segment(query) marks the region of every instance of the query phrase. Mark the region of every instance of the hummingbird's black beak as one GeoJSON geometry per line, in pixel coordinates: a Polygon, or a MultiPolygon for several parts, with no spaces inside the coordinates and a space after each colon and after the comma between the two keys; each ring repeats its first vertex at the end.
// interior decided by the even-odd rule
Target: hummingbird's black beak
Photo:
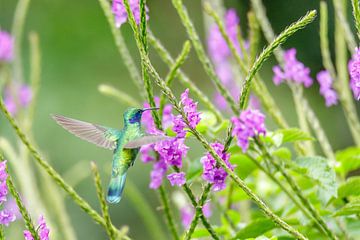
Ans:
{"type": "Polygon", "coordinates": [[[153,110],[151,111],[155,110],[159,110],[159,108],[157,107],[153,108],[148,108],[142,109],[143,113],[144,111],[153,110]]]}

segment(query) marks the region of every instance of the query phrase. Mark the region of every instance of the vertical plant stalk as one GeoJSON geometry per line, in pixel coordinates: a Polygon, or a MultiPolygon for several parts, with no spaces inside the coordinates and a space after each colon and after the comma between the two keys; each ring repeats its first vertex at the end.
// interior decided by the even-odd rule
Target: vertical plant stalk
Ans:
{"type": "Polygon", "coordinates": [[[128,180],[127,181],[127,189],[126,193],[128,198],[132,202],[133,206],[138,213],[144,223],[144,224],[147,229],[149,236],[150,236],[155,240],[162,239],[166,239],[166,235],[165,237],[162,226],[152,208],[149,204],[146,198],[138,188],[132,181],[128,180]]]}
{"type": "Polygon", "coordinates": [[[216,74],[215,70],[206,54],[199,37],[185,7],[182,3],[182,0],[172,0],[172,3],[181,19],[182,22],[192,43],[197,55],[205,70],[208,75],[213,82],[220,93],[224,98],[227,102],[234,113],[239,114],[239,110],[236,104],[229,91],[224,86],[221,82],[219,78],[216,74]]]}
{"type": "Polygon", "coordinates": [[[352,54],[357,46],[357,44],[352,32],[351,28],[347,21],[345,16],[346,10],[347,9],[342,6],[343,5],[342,0],[333,0],[334,9],[336,17],[336,21],[338,21],[338,27],[342,29],[344,33],[344,37],[348,47],[348,49],[352,54]]]}
{"type": "MultiPolygon", "coordinates": [[[[92,208],[83,198],[79,196],[73,188],[65,182],[63,178],[43,159],[39,153],[35,148],[30,142],[27,137],[15,121],[10,115],[6,108],[2,99],[0,99],[0,110],[2,111],[9,122],[20,139],[27,148],[37,162],[59,186],[65,190],[65,191],[81,209],[82,209],[97,223],[106,228],[106,224],[103,218],[94,210],[92,208]]],[[[129,239],[126,235],[126,231],[121,231],[120,238],[129,239]]],[[[116,228],[113,226],[115,230],[116,228]]]]}
{"type": "Polygon", "coordinates": [[[20,197],[18,192],[17,192],[15,187],[10,176],[10,174],[7,179],[7,182],[8,188],[11,194],[15,200],[21,214],[24,220],[26,226],[35,240],[40,240],[39,236],[34,225],[30,216],[30,215],[25,207],[25,206],[20,197]]]}
{"type": "Polygon", "coordinates": [[[134,98],[130,95],[125,92],[115,88],[115,87],[112,86],[107,84],[100,84],[98,87],[98,91],[103,94],[107,96],[111,97],[122,103],[126,105],[133,106],[131,105],[141,106],[140,102],[138,102],[138,100],[134,98]]]}
{"type": "Polygon", "coordinates": [[[356,30],[357,28],[357,34],[360,41],[360,11],[359,0],[352,0],[351,3],[352,1],[353,14],[355,22],[356,30]]]}
{"type": "MultiPolygon", "coordinates": [[[[357,146],[360,146],[360,124],[357,116],[357,112],[349,85],[348,69],[347,68],[348,60],[348,55],[346,50],[345,33],[341,23],[340,18],[335,18],[335,44],[336,64],[337,74],[338,78],[334,85],[339,94],[339,97],[343,107],[346,119],[349,125],[354,141],[357,146]]],[[[336,10],[337,14],[341,14],[342,16],[346,18],[346,6],[342,6],[342,1],[334,1],[334,6],[337,6],[336,10]]],[[[356,50],[354,48],[352,51],[356,50]]]]}
{"type": "Polygon", "coordinates": [[[168,223],[170,230],[171,234],[172,232],[173,239],[177,240],[181,239],[180,238],[177,232],[176,226],[174,222],[173,217],[169,208],[169,200],[166,193],[165,194],[165,190],[164,186],[160,186],[159,190],[161,199],[165,213],[166,219],[168,223]]]}
{"type": "MultiPolygon", "coordinates": [[[[170,87],[171,85],[173,80],[174,80],[178,73],[179,68],[183,65],[188,56],[189,52],[190,54],[191,47],[190,42],[187,40],[183,45],[182,49],[179,55],[176,59],[174,63],[174,64],[171,65],[169,72],[165,79],[166,84],[170,87]]],[[[161,117],[163,114],[163,109],[166,102],[166,98],[165,98],[164,94],[161,94],[160,101],[160,108],[159,112],[161,117]]]]}
{"type": "MultiPolygon", "coordinates": [[[[189,88],[193,95],[197,97],[202,104],[206,107],[212,112],[214,113],[218,121],[221,122],[224,120],[221,113],[219,111],[213,104],[205,94],[189,79],[181,69],[177,69],[177,79],[178,77],[180,83],[187,88],[189,88]]],[[[156,39],[154,35],[150,32],[149,33],[148,38],[149,42],[154,48],[164,63],[169,66],[173,66],[175,64],[175,60],[172,58],[170,54],[161,43],[159,39],[156,39]]]]}
{"type": "Polygon", "coordinates": [[[14,52],[15,56],[13,64],[14,68],[14,78],[20,80],[18,81],[23,81],[23,74],[21,52],[21,46],[23,37],[24,27],[26,16],[29,8],[30,2],[30,0],[19,0],[16,6],[15,11],[15,12],[12,24],[12,35],[14,39],[14,52]]]}
{"type": "Polygon", "coordinates": [[[202,214],[203,216],[203,207],[207,199],[209,193],[212,186],[212,184],[207,184],[204,189],[199,201],[196,208],[195,209],[195,215],[192,221],[188,230],[185,235],[184,239],[189,240],[190,240],[193,233],[196,228],[199,219],[202,214]]]}
{"type": "Polygon", "coordinates": [[[143,87],[143,83],[138,69],[127,47],[123,36],[120,30],[116,28],[114,21],[115,23],[115,21],[109,5],[109,2],[105,0],[99,0],[100,5],[102,9],[110,27],[111,32],[114,39],[115,44],[126,67],[127,68],[131,78],[137,88],[138,88],[139,92],[144,99],[146,99],[146,94],[143,87]]]}
{"type": "Polygon", "coordinates": [[[0,240],[5,240],[4,228],[2,224],[0,227],[0,240]]]}
{"type": "Polygon", "coordinates": [[[97,166],[95,162],[91,162],[91,169],[93,174],[97,195],[98,199],[101,207],[102,215],[105,221],[106,226],[105,228],[110,240],[116,240],[116,233],[112,227],[111,219],[109,214],[108,207],[107,203],[106,202],[102,186],[100,175],[97,166]]]}

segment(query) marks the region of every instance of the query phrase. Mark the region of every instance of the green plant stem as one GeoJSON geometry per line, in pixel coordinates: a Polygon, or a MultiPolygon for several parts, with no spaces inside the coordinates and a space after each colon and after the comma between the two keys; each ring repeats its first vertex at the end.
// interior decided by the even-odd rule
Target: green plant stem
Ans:
{"type": "Polygon", "coordinates": [[[171,234],[172,232],[173,239],[177,240],[180,239],[176,229],[176,226],[173,220],[173,217],[169,208],[169,200],[165,191],[164,186],[160,186],[159,190],[161,199],[165,213],[166,219],[168,223],[170,230],[171,234]]]}
{"type": "Polygon", "coordinates": [[[345,15],[346,11],[344,7],[342,6],[344,1],[340,0],[333,0],[334,9],[336,17],[336,21],[338,21],[338,23],[334,23],[343,31],[339,31],[335,30],[335,38],[336,36],[336,32],[340,34],[340,32],[345,35],[341,37],[344,37],[348,47],[348,50],[352,53],[354,53],[355,49],[357,46],[357,44],[352,32],[350,25],[349,25],[345,15]]]}
{"type": "Polygon", "coordinates": [[[316,17],[316,11],[314,10],[309,12],[303,17],[296,22],[292,24],[279,34],[261,53],[257,58],[250,69],[249,73],[246,77],[240,96],[239,103],[241,109],[245,109],[247,104],[249,92],[250,90],[251,82],[253,78],[267,58],[269,58],[275,49],[282,44],[291,36],[299,30],[303,29],[306,25],[310,24],[316,17]]]}
{"type": "Polygon", "coordinates": [[[99,0],[100,5],[102,9],[110,27],[111,32],[114,39],[115,44],[126,67],[127,68],[131,78],[138,89],[141,96],[145,99],[146,99],[146,94],[143,87],[143,83],[141,79],[142,79],[138,69],[127,47],[123,36],[120,30],[116,28],[113,13],[112,14],[111,9],[109,6],[109,2],[105,0],[99,0]]]}
{"type": "Polygon", "coordinates": [[[14,39],[14,52],[15,56],[13,64],[14,68],[14,78],[20,81],[23,81],[23,75],[21,49],[21,45],[23,37],[24,27],[26,16],[29,8],[30,2],[30,0],[19,0],[16,6],[12,25],[12,35],[14,39]]]}
{"type": "MultiPolygon", "coordinates": [[[[43,159],[39,153],[35,148],[29,141],[27,137],[19,127],[15,121],[10,115],[6,108],[2,99],[0,99],[0,108],[20,139],[27,148],[37,162],[60,187],[64,189],[66,193],[70,196],[77,205],[82,209],[97,223],[106,228],[105,220],[94,210],[92,208],[83,198],[79,196],[71,186],[67,184],[59,174],[43,159]]],[[[129,239],[126,234],[123,230],[119,236],[125,239],[129,239]]],[[[115,230],[117,229],[113,226],[112,226],[115,230]]]]}
{"type": "Polygon", "coordinates": [[[128,180],[127,181],[127,189],[126,193],[128,198],[132,202],[133,206],[138,213],[144,223],[144,224],[147,229],[149,236],[151,236],[153,240],[162,239],[166,239],[166,237],[163,232],[162,224],[159,221],[151,206],[149,204],[146,198],[138,188],[132,181],[128,180]]]}
{"type": "Polygon", "coordinates": [[[360,11],[359,0],[352,0],[351,3],[352,1],[353,14],[355,22],[355,24],[357,31],[358,38],[360,39],[360,11]]]}
{"type": "MultiPolygon", "coordinates": [[[[360,146],[360,125],[359,120],[357,116],[357,112],[349,85],[348,68],[347,70],[348,62],[348,55],[346,49],[345,35],[346,33],[344,30],[343,25],[339,17],[335,19],[335,48],[337,76],[337,80],[334,85],[334,86],[339,94],[339,98],[342,104],[345,116],[355,143],[358,146],[360,146]]],[[[346,2],[338,0],[340,1],[334,1],[334,6],[336,6],[336,13],[346,18],[346,6],[342,6],[346,2]]],[[[353,52],[356,49],[352,49],[353,52]]]]}
{"type": "MultiPolygon", "coordinates": [[[[165,79],[166,84],[170,87],[173,80],[174,80],[178,73],[179,68],[183,65],[188,56],[189,53],[191,49],[191,45],[189,41],[187,40],[184,44],[182,48],[181,52],[177,58],[176,59],[174,64],[170,67],[170,71],[169,72],[165,79]]],[[[160,116],[162,116],[164,106],[166,102],[166,99],[163,93],[160,98],[160,107],[159,113],[160,111],[160,116]]]]}
{"type": "Polygon", "coordinates": [[[20,197],[18,192],[17,192],[13,182],[10,176],[8,176],[7,181],[7,185],[9,190],[11,194],[15,200],[21,214],[25,222],[25,224],[27,228],[35,239],[36,240],[40,240],[39,236],[34,225],[30,216],[30,215],[25,207],[25,206],[20,197]]]}
{"type": "Polygon", "coordinates": [[[307,198],[303,195],[301,190],[300,188],[294,180],[288,173],[285,169],[280,166],[275,159],[271,156],[263,145],[258,141],[257,142],[258,144],[262,150],[262,151],[265,156],[269,161],[275,168],[278,172],[279,171],[288,183],[291,188],[298,197],[302,203],[308,210],[312,215],[314,219],[317,223],[321,225],[321,228],[326,235],[331,239],[337,239],[336,235],[331,231],[316,209],[307,198]]]}
{"type": "MultiPolygon", "coordinates": [[[[193,95],[195,95],[200,101],[203,104],[212,112],[214,113],[218,121],[221,122],[224,120],[221,113],[218,110],[203,92],[189,79],[181,69],[177,69],[177,76],[181,84],[182,84],[186,87],[189,88],[193,95]]],[[[163,61],[164,62],[169,66],[173,66],[175,64],[175,60],[172,58],[170,54],[161,43],[159,39],[156,39],[154,35],[150,32],[149,33],[148,38],[149,42],[154,48],[163,61]]]]}
{"type": "Polygon", "coordinates": [[[132,106],[137,105],[135,106],[140,106],[141,104],[135,99],[131,96],[129,95],[125,92],[115,88],[115,87],[105,84],[100,84],[98,87],[99,92],[107,96],[112,97],[118,101],[126,105],[132,106]]]}
{"type": "Polygon", "coordinates": [[[275,177],[275,174],[269,171],[264,167],[255,159],[252,156],[248,155],[248,156],[257,167],[262,171],[274,182],[278,185],[281,189],[291,200],[300,210],[302,212],[310,219],[314,219],[315,221],[316,226],[321,233],[323,230],[322,226],[319,224],[309,212],[302,204],[286,187],[282,184],[282,182],[275,177]]]}
{"type": "Polygon", "coordinates": [[[5,240],[5,237],[3,225],[1,225],[0,228],[0,240],[5,240]]]}
{"type": "Polygon", "coordinates": [[[188,240],[192,238],[191,237],[198,223],[198,221],[201,215],[203,215],[203,213],[202,209],[207,199],[209,193],[212,186],[212,184],[207,184],[204,189],[199,201],[197,205],[195,215],[192,221],[188,230],[185,235],[184,239],[188,240]]]}
{"type": "Polygon", "coordinates": [[[101,208],[103,217],[105,221],[106,226],[105,228],[110,240],[115,240],[116,238],[116,232],[113,230],[111,220],[108,209],[108,206],[106,202],[101,182],[100,174],[96,165],[95,162],[91,162],[91,168],[93,175],[96,189],[97,195],[101,208]]]}
{"type": "Polygon", "coordinates": [[[182,0],[172,0],[172,3],[181,19],[182,22],[192,43],[198,57],[204,68],[206,72],[217,88],[220,93],[228,103],[233,112],[237,115],[239,114],[239,110],[236,104],[229,91],[224,86],[216,74],[215,70],[206,54],[199,37],[185,7],[182,3],[182,0]]]}

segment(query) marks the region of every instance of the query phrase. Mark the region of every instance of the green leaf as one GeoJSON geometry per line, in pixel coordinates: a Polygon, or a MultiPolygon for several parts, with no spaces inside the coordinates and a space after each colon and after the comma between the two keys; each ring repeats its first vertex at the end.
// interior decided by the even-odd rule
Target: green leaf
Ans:
{"type": "Polygon", "coordinates": [[[359,176],[348,178],[346,182],[339,186],[338,193],[338,198],[344,198],[350,196],[360,196],[360,177],[359,176]]]}
{"type": "Polygon", "coordinates": [[[339,166],[335,170],[340,173],[344,176],[349,172],[356,169],[360,168],[360,148],[356,147],[350,147],[343,150],[337,151],[336,154],[336,161],[339,162],[339,166]]]}
{"type": "Polygon", "coordinates": [[[292,156],[291,152],[288,148],[282,147],[278,149],[276,149],[276,150],[272,152],[272,156],[273,155],[279,158],[286,160],[291,160],[291,156],[292,156]]]}
{"type": "MultiPolygon", "coordinates": [[[[208,229],[202,228],[197,228],[193,233],[192,238],[197,238],[210,237],[210,235],[208,231],[206,230],[208,229]]],[[[217,234],[221,236],[227,234],[227,230],[225,228],[221,227],[215,227],[214,229],[217,234]]]]}
{"type": "Polygon", "coordinates": [[[237,166],[235,168],[235,173],[242,179],[244,179],[252,173],[257,167],[253,162],[247,155],[243,154],[232,154],[230,158],[230,163],[237,166]]]}
{"type": "Polygon", "coordinates": [[[195,160],[190,162],[186,176],[187,181],[191,181],[197,177],[201,175],[202,171],[202,165],[200,161],[199,160],[195,160]]]}
{"type": "Polygon", "coordinates": [[[201,120],[197,126],[196,129],[201,132],[205,132],[210,128],[216,125],[217,122],[216,117],[212,112],[208,111],[202,111],[201,114],[201,120]]]}
{"type": "Polygon", "coordinates": [[[275,133],[279,133],[283,134],[283,137],[282,142],[284,143],[288,142],[303,141],[313,141],[314,139],[310,134],[303,131],[297,128],[291,128],[287,129],[281,129],[276,131],[275,133]]]}
{"type": "Polygon", "coordinates": [[[336,198],[337,196],[337,188],[336,175],[334,170],[329,165],[327,159],[320,157],[317,156],[313,157],[300,157],[294,160],[297,165],[306,170],[306,176],[310,177],[318,182],[317,187],[318,185],[318,196],[322,203],[325,204],[333,197],[336,198]]]}
{"type": "Polygon", "coordinates": [[[335,213],[334,216],[342,216],[347,215],[360,214],[360,200],[358,197],[358,199],[354,201],[347,204],[335,213]]]}
{"type": "Polygon", "coordinates": [[[237,233],[235,237],[232,239],[241,239],[252,238],[257,237],[277,227],[276,226],[271,220],[263,218],[259,219],[257,219],[247,225],[237,233]]]}

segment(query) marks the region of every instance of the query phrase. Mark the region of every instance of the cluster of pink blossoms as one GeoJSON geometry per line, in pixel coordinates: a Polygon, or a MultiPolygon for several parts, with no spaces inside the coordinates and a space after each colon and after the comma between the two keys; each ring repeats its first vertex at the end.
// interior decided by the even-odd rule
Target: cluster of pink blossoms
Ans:
{"type": "Polygon", "coordinates": [[[360,100],[360,49],[358,48],[356,48],[351,60],[349,61],[348,66],[349,73],[350,77],[350,86],[352,90],[354,98],[358,100],[360,100]]]}
{"type": "MultiPolygon", "coordinates": [[[[216,161],[213,156],[209,153],[208,153],[203,157],[200,160],[203,165],[203,176],[202,174],[203,179],[212,184],[212,190],[215,191],[219,191],[225,189],[226,186],[225,181],[228,174],[226,172],[222,167],[218,166],[216,161]]],[[[215,142],[215,143],[210,144],[210,145],[214,150],[221,158],[230,169],[233,170],[233,166],[231,165],[229,161],[230,155],[225,152],[224,151],[224,146],[220,143],[215,142]]]]}
{"type": "Polygon", "coordinates": [[[284,66],[283,70],[279,65],[273,67],[274,77],[273,76],[273,81],[275,85],[278,85],[286,80],[296,82],[294,83],[302,84],[306,87],[310,87],[313,83],[313,81],[311,77],[310,76],[310,69],[304,65],[304,64],[297,60],[296,55],[296,50],[297,49],[293,48],[286,51],[285,52],[283,58],[284,56],[284,66]]]}
{"type": "Polygon", "coordinates": [[[260,111],[256,110],[249,109],[241,112],[240,117],[232,117],[231,120],[234,126],[232,133],[232,135],[237,137],[238,145],[242,148],[243,152],[246,152],[249,146],[249,142],[250,138],[252,138],[261,134],[265,135],[266,133],[265,125],[264,120],[265,122],[265,117],[260,111]]]}
{"type": "Polygon", "coordinates": [[[32,92],[30,87],[26,84],[21,84],[17,82],[11,82],[11,83],[7,85],[4,91],[4,103],[7,109],[11,115],[16,115],[20,109],[25,108],[29,105],[32,99],[32,92]]]}
{"type": "Polygon", "coordinates": [[[8,33],[4,31],[0,31],[0,62],[10,62],[13,58],[13,40],[12,36],[8,33]]]}
{"type": "MultiPolygon", "coordinates": [[[[112,11],[114,15],[115,19],[115,26],[119,28],[122,24],[126,22],[128,18],[128,15],[124,5],[123,0],[113,0],[112,5],[112,11]]],[[[130,7],[131,10],[134,16],[136,23],[139,24],[140,22],[140,17],[141,17],[139,0],[128,0],[130,7]]],[[[148,10],[146,7],[146,12],[148,12],[148,10]]],[[[148,19],[148,16],[145,17],[148,19]]]]}
{"type": "MultiPolygon", "coordinates": [[[[41,215],[39,218],[38,223],[37,232],[40,238],[40,240],[49,240],[49,236],[50,230],[47,226],[47,225],[43,216],[41,215]]],[[[34,240],[34,238],[31,234],[30,231],[26,230],[23,232],[25,240],[34,240]]]]}
{"type": "MultiPolygon", "coordinates": [[[[0,203],[1,205],[5,203],[7,200],[8,190],[6,181],[8,176],[6,169],[6,161],[2,161],[1,163],[0,161],[0,203]]],[[[10,222],[12,222],[16,220],[16,217],[14,213],[8,209],[4,208],[4,209],[0,211],[0,224],[7,226],[8,226],[10,222]]]]}
{"type": "MultiPolygon", "coordinates": [[[[150,176],[151,177],[150,188],[155,189],[159,188],[162,184],[163,178],[166,174],[168,166],[175,166],[181,169],[183,158],[187,156],[188,147],[185,145],[186,125],[180,115],[176,116],[173,116],[172,111],[172,105],[166,105],[163,112],[163,128],[165,129],[172,126],[172,128],[176,134],[176,137],[168,140],[162,141],[158,143],[144,146],[140,150],[142,162],[148,162],[155,161],[155,157],[150,154],[155,150],[159,156],[159,160],[154,163],[150,176]]],[[[200,113],[197,112],[197,104],[188,96],[189,90],[187,89],[181,96],[181,103],[188,118],[190,127],[195,128],[200,120],[200,113]]],[[[142,122],[144,125],[147,133],[152,134],[163,134],[162,132],[156,129],[152,116],[150,112],[145,112],[142,117],[142,122]]],[[[172,185],[182,186],[186,181],[184,172],[170,174],[166,176],[172,185]]],[[[146,104],[143,106],[147,107],[150,105],[146,104]]]]}
{"type": "Polygon", "coordinates": [[[317,74],[317,81],[319,82],[320,88],[320,93],[325,99],[325,103],[327,107],[334,105],[336,105],[338,101],[338,98],[337,93],[332,87],[333,80],[329,72],[325,70],[321,71],[317,74]]]}

